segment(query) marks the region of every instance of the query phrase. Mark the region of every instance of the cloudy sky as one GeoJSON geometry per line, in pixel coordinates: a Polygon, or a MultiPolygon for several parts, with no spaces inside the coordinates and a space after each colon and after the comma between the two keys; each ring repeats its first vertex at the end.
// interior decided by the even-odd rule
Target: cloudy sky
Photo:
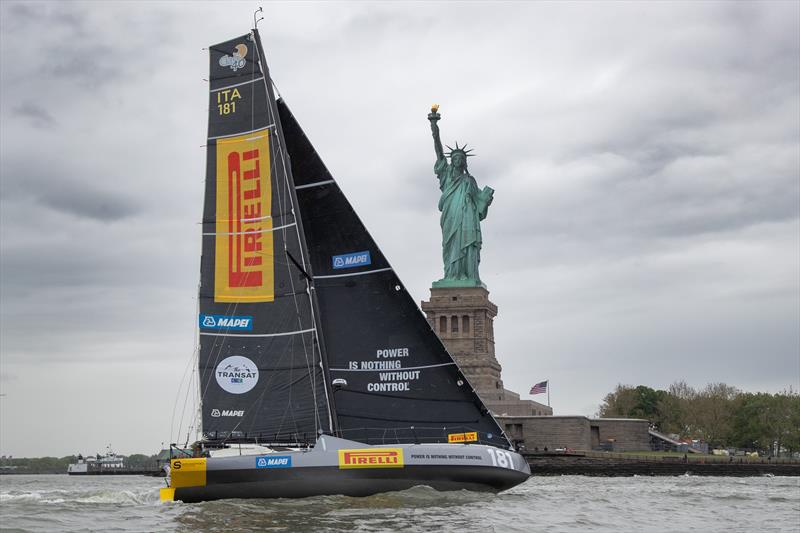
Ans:
{"type": "MultiPolygon", "coordinates": [[[[800,385],[800,8],[798,2],[574,3],[269,3],[260,27],[276,84],[360,215],[417,301],[428,298],[430,282],[441,277],[438,193],[427,113],[432,102],[441,104],[443,140],[467,142],[477,150],[469,168],[480,184],[498,191],[485,223],[481,274],[499,308],[495,344],[507,388],[525,393],[534,382],[550,378],[555,414],[594,414],[603,396],[621,382],[662,388],[679,379],[697,387],[721,380],[748,391],[775,391],[800,385]]],[[[0,4],[0,350],[0,453],[24,456],[94,453],[110,444],[120,452],[153,452],[170,439],[173,406],[194,344],[206,125],[208,45],[248,32],[257,3],[4,3],[0,4]]]]}

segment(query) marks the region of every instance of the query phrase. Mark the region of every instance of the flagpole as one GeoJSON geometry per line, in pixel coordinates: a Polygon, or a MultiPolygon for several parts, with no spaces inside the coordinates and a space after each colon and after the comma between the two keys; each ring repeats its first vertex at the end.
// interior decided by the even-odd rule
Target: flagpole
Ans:
{"type": "Polygon", "coordinates": [[[550,387],[549,378],[547,381],[547,385],[548,403],[548,407],[550,407],[550,387]]]}

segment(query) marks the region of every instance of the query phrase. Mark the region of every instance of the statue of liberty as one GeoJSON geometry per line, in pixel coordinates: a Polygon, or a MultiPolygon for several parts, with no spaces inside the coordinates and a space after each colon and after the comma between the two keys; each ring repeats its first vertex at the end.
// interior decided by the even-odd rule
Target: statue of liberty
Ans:
{"type": "Polygon", "coordinates": [[[448,287],[483,286],[480,280],[478,269],[482,242],[480,223],[487,215],[488,207],[492,203],[494,190],[489,187],[479,190],[475,178],[468,173],[467,160],[470,155],[465,146],[459,147],[457,142],[454,149],[448,146],[450,162],[447,161],[440,138],[438,123],[441,117],[438,111],[438,105],[433,105],[429,115],[437,160],[434,167],[434,171],[438,178],[441,195],[438,206],[441,213],[440,222],[442,233],[442,250],[444,266],[444,278],[433,283],[433,287],[448,287]]]}

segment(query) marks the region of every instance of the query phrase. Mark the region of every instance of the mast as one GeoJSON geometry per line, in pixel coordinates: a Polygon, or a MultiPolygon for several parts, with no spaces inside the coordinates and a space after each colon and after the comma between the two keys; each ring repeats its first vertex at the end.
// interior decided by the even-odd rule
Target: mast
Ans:
{"type": "Polygon", "coordinates": [[[292,204],[292,210],[295,216],[301,253],[300,262],[306,280],[307,292],[312,308],[312,313],[316,330],[316,346],[320,354],[320,366],[323,376],[329,424],[333,434],[337,434],[338,421],[335,415],[335,403],[328,370],[327,358],[318,304],[313,282],[313,272],[309,259],[309,253],[304,230],[288,153],[280,117],[276,107],[276,100],[263,46],[258,29],[254,27],[253,32],[259,65],[264,76],[264,82],[269,102],[271,117],[274,122],[279,144],[279,150],[284,168],[292,204]]]}

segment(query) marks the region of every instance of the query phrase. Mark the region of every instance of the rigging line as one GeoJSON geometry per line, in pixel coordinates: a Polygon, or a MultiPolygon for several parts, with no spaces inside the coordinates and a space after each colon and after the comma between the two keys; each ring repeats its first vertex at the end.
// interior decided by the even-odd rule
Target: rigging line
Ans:
{"type": "MultiPolygon", "coordinates": [[[[192,356],[188,361],[179,385],[174,402],[170,426],[170,442],[173,442],[173,433],[174,428],[175,416],[181,393],[189,370],[192,366],[193,360],[192,356]]],[[[179,427],[178,436],[179,438],[181,432],[179,427]]]]}
{"type": "Polygon", "coordinates": [[[424,369],[448,366],[451,366],[457,364],[454,362],[447,362],[449,363],[444,363],[429,365],[410,367],[405,367],[394,369],[360,369],[338,368],[330,368],[329,370],[333,371],[346,372],[400,372],[409,370],[413,370],[424,369]]]}
{"type": "Polygon", "coordinates": [[[391,266],[385,268],[377,269],[359,272],[342,274],[332,275],[324,275],[314,276],[314,279],[327,279],[347,277],[357,276],[370,274],[383,272],[392,270],[391,266]]]}
{"type": "Polygon", "coordinates": [[[321,181],[303,185],[295,186],[295,190],[297,190],[309,188],[328,184],[335,183],[336,182],[332,179],[329,180],[321,181]]]}
{"type": "Polygon", "coordinates": [[[261,77],[242,82],[230,85],[229,85],[214,89],[210,89],[210,93],[216,92],[241,86],[253,83],[260,80],[263,76],[261,77]]]}
{"type": "MultiPolygon", "coordinates": [[[[296,221],[295,199],[292,193],[289,181],[289,175],[286,168],[286,163],[283,149],[279,153],[284,171],[284,180],[285,188],[283,193],[288,195],[292,207],[292,211],[296,221]]],[[[312,386],[312,393],[315,404],[315,429],[318,434],[319,426],[323,425],[319,417],[318,401],[316,394],[317,387],[316,370],[312,370],[310,362],[308,370],[311,376],[312,386]]],[[[305,270],[300,268],[306,275],[306,289],[312,324],[316,325],[317,321],[313,298],[310,291],[313,287],[312,282],[305,270]]],[[[322,371],[321,379],[325,380],[324,369],[322,366],[321,343],[319,339],[319,334],[315,331],[312,340],[312,362],[318,352],[319,353],[320,367],[322,371]]],[[[333,415],[327,388],[323,382],[323,389],[325,397],[326,411],[328,415],[328,424],[331,431],[333,427],[333,415]]],[[[302,264],[306,265],[302,243],[302,239],[300,235],[299,225],[295,225],[295,230],[296,236],[298,241],[302,264]]],[[[278,144],[280,148],[282,140],[280,132],[277,132],[278,144]]],[[[307,353],[305,343],[305,339],[303,339],[304,347],[304,352],[308,361],[307,353]]],[[[277,116],[272,118],[277,124],[277,116]]],[[[270,111],[274,112],[271,106],[270,111]]]]}
{"type": "Polygon", "coordinates": [[[229,232],[205,232],[201,235],[208,236],[226,235],[229,236],[237,235],[260,234],[267,233],[293,226],[297,223],[294,222],[292,223],[272,228],[268,228],[257,231],[251,231],[229,232]]]}
{"type": "MultiPolygon", "coordinates": [[[[277,153],[280,158],[283,171],[284,187],[283,194],[288,194],[291,211],[296,222],[297,214],[294,199],[291,193],[289,179],[289,172],[286,165],[285,150],[280,132],[276,127],[277,153]]],[[[269,101],[268,112],[273,123],[277,124],[279,120],[275,113],[275,101],[270,96],[269,86],[267,84],[267,73],[259,46],[256,46],[256,51],[259,57],[259,64],[264,75],[265,91],[269,101]]],[[[303,337],[303,349],[312,383],[312,395],[315,405],[315,432],[319,429],[319,415],[316,407],[318,404],[316,394],[316,375],[308,358],[308,350],[303,337]]],[[[306,265],[299,226],[295,225],[295,232],[299,247],[302,264],[306,265]]],[[[307,289],[312,323],[316,325],[315,313],[310,291],[307,289]]],[[[328,407],[329,423],[332,428],[332,421],[329,402],[327,396],[327,387],[325,387],[326,403],[328,407]]],[[[294,300],[298,316],[298,320],[300,323],[299,307],[295,296],[294,300]]],[[[290,282],[294,293],[294,277],[290,276],[290,282]]],[[[312,342],[312,361],[314,356],[314,346],[312,342]]],[[[286,230],[284,230],[284,246],[286,242],[286,230]]],[[[310,286],[310,281],[306,280],[307,288],[310,286]]],[[[317,346],[319,346],[318,337],[314,332],[317,339],[317,346]]],[[[304,271],[308,269],[300,269],[304,271]]]]}
{"type": "MultiPolygon", "coordinates": [[[[248,407],[248,409],[255,408],[257,413],[259,412],[266,393],[272,380],[276,378],[277,374],[274,366],[263,386],[261,393],[254,399],[248,407]]],[[[280,355],[276,364],[280,364],[287,355],[292,349],[293,342],[288,343],[280,354],[280,355]]],[[[249,429],[252,431],[254,427],[257,417],[252,417],[252,422],[249,429]]],[[[231,431],[235,431],[244,421],[242,418],[234,427],[231,431]]],[[[290,360],[290,367],[292,366],[290,360]]]]}
{"type": "Polygon", "coordinates": [[[197,431],[196,435],[202,433],[202,397],[200,393],[201,384],[200,379],[199,359],[200,355],[199,332],[200,328],[199,323],[200,300],[199,295],[200,281],[198,281],[198,295],[196,309],[196,316],[198,316],[198,321],[195,322],[193,339],[194,343],[194,348],[192,360],[192,374],[196,382],[196,387],[192,387],[194,403],[196,407],[195,414],[197,431]]]}
{"type": "Polygon", "coordinates": [[[178,437],[179,439],[182,432],[183,426],[183,419],[185,414],[186,406],[188,402],[188,398],[191,390],[191,388],[194,382],[194,374],[192,371],[186,390],[183,407],[181,411],[181,416],[179,426],[178,437]]]}
{"type": "MultiPolygon", "coordinates": [[[[279,119],[276,115],[275,100],[270,95],[270,91],[267,82],[268,73],[264,59],[261,55],[260,46],[256,43],[256,51],[260,68],[264,77],[264,84],[268,102],[267,109],[269,117],[273,124],[277,124],[279,119]]],[[[317,407],[316,384],[316,376],[308,359],[308,350],[305,344],[305,338],[302,338],[304,353],[312,383],[312,395],[315,405],[315,432],[319,429],[319,415],[317,407]]],[[[276,129],[277,154],[280,158],[283,171],[284,186],[288,189],[292,186],[289,181],[289,172],[287,168],[281,132],[276,129]]],[[[305,255],[298,225],[295,225],[295,232],[300,252],[301,263],[306,266],[305,255]]],[[[310,291],[310,281],[306,279],[308,297],[311,313],[312,324],[316,327],[316,320],[313,303],[310,291]]],[[[331,428],[333,427],[332,416],[330,405],[327,395],[327,387],[324,387],[329,421],[331,428]]],[[[290,189],[288,194],[293,216],[296,222],[297,218],[296,207],[290,189]]],[[[299,307],[296,297],[293,297],[297,313],[299,325],[303,327],[299,312],[299,307]]],[[[293,276],[289,276],[292,289],[295,294],[293,276]]],[[[284,247],[286,247],[286,230],[283,229],[284,247]]],[[[314,346],[312,342],[312,360],[314,356],[314,346]]],[[[317,338],[317,347],[320,344],[315,330],[315,338],[317,338]]],[[[281,201],[281,193],[277,198],[281,201]]],[[[284,189],[283,194],[288,193],[284,189]]]]}
{"type": "MultiPolygon", "coordinates": [[[[319,424],[317,408],[316,385],[316,374],[312,371],[313,351],[313,342],[312,345],[312,361],[309,361],[308,353],[308,349],[305,342],[305,337],[301,337],[304,356],[306,363],[306,368],[311,384],[312,394],[312,398],[314,402],[315,418],[315,434],[319,428],[319,424]]],[[[302,318],[300,314],[299,305],[297,301],[297,292],[294,285],[294,276],[287,262],[286,266],[294,301],[298,325],[302,328],[302,318]]],[[[294,264],[300,268],[286,246],[286,238],[288,231],[284,229],[283,233],[285,250],[286,254],[294,264]]],[[[311,318],[313,326],[317,325],[313,321],[313,306],[309,305],[312,310],[311,318]]],[[[298,235],[298,245],[302,251],[302,246],[299,240],[299,233],[298,235]]],[[[308,279],[308,276],[301,267],[301,271],[308,279]]],[[[288,176],[284,178],[288,181],[288,176]]]]}
{"type": "Polygon", "coordinates": [[[202,332],[199,335],[226,337],[236,337],[255,338],[274,337],[296,335],[315,331],[317,328],[309,328],[305,329],[288,332],[284,332],[264,334],[242,334],[224,333],[202,332]]]}
{"type": "MultiPolygon", "coordinates": [[[[186,379],[187,373],[191,371],[193,375],[194,362],[198,354],[199,347],[198,344],[199,337],[197,335],[199,327],[197,322],[194,327],[193,334],[194,349],[188,361],[179,385],[174,402],[173,407],[170,425],[170,443],[173,443],[173,434],[176,410],[183,385],[186,379]]],[[[200,303],[199,294],[196,303],[196,312],[199,312],[200,303]]],[[[181,428],[179,428],[178,434],[178,438],[180,438],[181,428]]],[[[200,283],[198,280],[198,294],[200,283]]]]}
{"type": "MultiPolygon", "coordinates": [[[[272,380],[276,379],[277,373],[270,373],[269,377],[266,378],[265,382],[260,394],[248,405],[247,409],[254,407],[258,403],[262,401],[266,393],[270,389],[269,385],[271,384],[272,380]]],[[[288,345],[281,353],[278,359],[277,363],[282,362],[289,352],[288,345]]],[[[244,421],[242,418],[230,431],[231,433],[237,430],[244,421]]],[[[222,442],[226,442],[231,437],[229,433],[229,437],[224,438],[222,442]]]]}
{"type": "MultiPolygon", "coordinates": [[[[287,415],[292,407],[291,394],[291,388],[293,381],[293,368],[289,374],[289,381],[288,379],[290,395],[289,396],[289,400],[286,404],[282,415],[281,420],[278,426],[278,432],[282,431],[287,415]]],[[[299,429],[297,423],[297,418],[293,416],[291,418],[294,427],[295,433],[300,434],[299,429]]],[[[315,420],[315,433],[317,428],[316,419],[315,420]]],[[[292,415],[294,414],[292,411],[292,415]]]]}

